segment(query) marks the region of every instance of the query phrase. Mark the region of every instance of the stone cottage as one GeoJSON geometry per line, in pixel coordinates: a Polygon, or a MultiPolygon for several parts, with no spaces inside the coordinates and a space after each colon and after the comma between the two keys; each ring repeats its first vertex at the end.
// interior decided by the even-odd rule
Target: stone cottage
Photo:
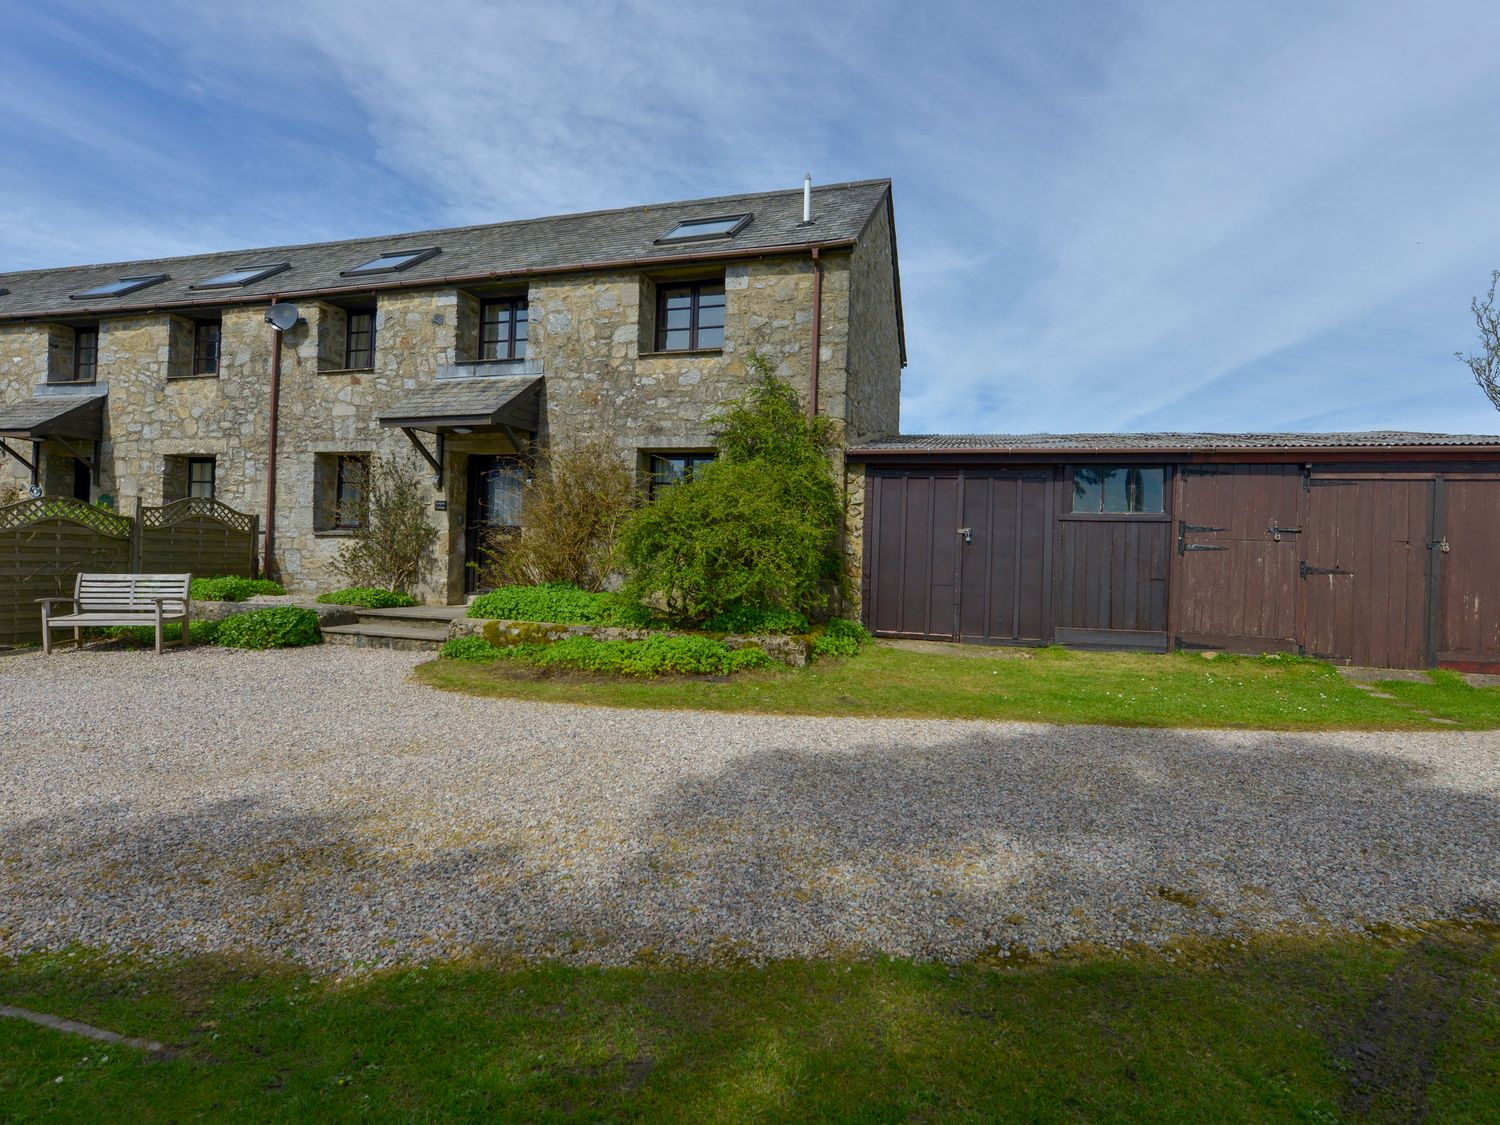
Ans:
{"type": "MultiPolygon", "coordinates": [[[[329,564],[363,517],[360,488],[371,457],[405,459],[428,478],[442,565],[422,593],[433,602],[458,602],[473,585],[475,555],[487,532],[516,524],[526,456],[537,448],[602,436],[656,483],[679,479],[714,452],[707,419],[747,386],[746,354],[767,354],[815,410],[832,418],[852,445],[896,435],[904,344],[890,182],[875,180],[371,238],[4,274],[0,284],[0,488],[72,496],[123,510],[198,495],[256,514],[272,530],[272,574],[296,592],[335,586],[329,564]]],[[[857,529],[863,489],[850,489],[850,516],[857,529]]],[[[858,566],[858,534],[849,535],[850,566],[858,566]]]]}

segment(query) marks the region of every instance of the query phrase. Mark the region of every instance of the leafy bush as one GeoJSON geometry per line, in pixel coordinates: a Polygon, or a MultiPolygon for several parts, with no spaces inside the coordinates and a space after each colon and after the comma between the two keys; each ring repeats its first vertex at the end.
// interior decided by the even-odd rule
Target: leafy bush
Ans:
{"type": "Polygon", "coordinates": [[[409,607],[417,604],[416,600],[406,594],[373,587],[350,587],[321,594],[315,599],[318,603],[345,605],[372,609],[409,607]]]}
{"type": "Polygon", "coordinates": [[[791,610],[739,605],[718,614],[704,622],[704,628],[709,631],[744,635],[765,634],[796,634],[808,632],[809,623],[805,615],[791,610]]]}
{"type": "Polygon", "coordinates": [[[836,617],[830,619],[825,629],[814,641],[813,652],[814,657],[845,657],[857,655],[862,645],[869,642],[871,638],[867,630],[858,622],[836,617]]]}
{"type": "Polygon", "coordinates": [[[621,555],[631,575],[627,591],[633,600],[662,605],[673,622],[701,624],[743,606],[807,613],[822,607],[844,578],[839,550],[842,507],[829,460],[833,432],[827,417],[807,418],[792,386],[771,374],[768,361],[753,354],[750,365],[762,375],[748,397],[733,403],[715,420],[721,458],[695,472],[691,479],[662,489],[653,503],[632,513],[621,533],[621,555]]]}
{"type": "Polygon", "coordinates": [[[605,622],[617,600],[615,596],[607,593],[589,593],[565,582],[529,586],[519,585],[505,586],[475,597],[466,614],[471,617],[553,622],[567,624],[600,624],[605,622]]]}
{"type": "Polygon", "coordinates": [[[438,531],[428,516],[430,489],[426,479],[408,462],[376,458],[367,474],[363,527],[342,547],[332,569],[348,578],[354,587],[375,587],[410,594],[434,564],[438,531]]]}
{"type": "Polygon", "coordinates": [[[195,600],[206,600],[239,602],[258,595],[284,595],[287,591],[279,584],[266,579],[254,579],[237,576],[197,578],[191,582],[190,595],[195,600]]]}
{"type": "Polygon", "coordinates": [[[290,606],[278,606],[236,615],[219,622],[215,640],[219,645],[248,649],[260,649],[301,646],[321,643],[321,637],[317,614],[311,610],[290,606]]]}
{"type": "Polygon", "coordinates": [[[470,662],[483,662],[497,660],[504,654],[484,638],[476,636],[459,636],[448,639],[440,651],[440,656],[449,659],[470,662]]]}
{"type": "Polygon", "coordinates": [[[488,554],[485,577],[512,584],[570,584],[591,592],[600,590],[611,573],[617,538],[622,521],[640,500],[634,474],[615,445],[595,438],[561,450],[551,450],[540,456],[531,480],[524,487],[521,503],[522,529],[488,554]]]}

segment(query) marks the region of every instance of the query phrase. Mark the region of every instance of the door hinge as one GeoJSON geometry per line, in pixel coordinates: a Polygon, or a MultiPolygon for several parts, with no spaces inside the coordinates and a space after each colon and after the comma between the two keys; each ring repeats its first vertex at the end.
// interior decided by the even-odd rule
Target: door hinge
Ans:
{"type": "Polygon", "coordinates": [[[1224,531],[1228,528],[1208,525],[1194,525],[1178,520],[1177,549],[1180,556],[1188,550],[1227,550],[1227,547],[1214,547],[1199,545],[1189,545],[1186,541],[1186,534],[1191,533],[1208,533],[1224,531]]]}
{"type": "Polygon", "coordinates": [[[1300,564],[1301,577],[1305,578],[1311,575],[1329,575],[1352,576],[1354,572],[1350,570],[1335,568],[1327,568],[1310,566],[1304,562],[1300,564]]]}
{"type": "Polygon", "coordinates": [[[1273,541],[1280,542],[1282,534],[1300,534],[1302,530],[1300,527],[1284,527],[1279,525],[1274,519],[1268,527],[1267,531],[1271,536],[1273,541]]]}
{"type": "Polygon", "coordinates": [[[1184,543],[1181,547],[1181,551],[1228,551],[1229,547],[1221,545],[1216,545],[1196,543],[1184,543]]]}

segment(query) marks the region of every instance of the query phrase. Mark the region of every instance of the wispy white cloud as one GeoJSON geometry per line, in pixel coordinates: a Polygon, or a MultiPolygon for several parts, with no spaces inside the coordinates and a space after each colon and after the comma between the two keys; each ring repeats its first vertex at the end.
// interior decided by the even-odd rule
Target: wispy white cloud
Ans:
{"type": "Polygon", "coordinates": [[[762,4],[729,8],[638,3],[271,3],[253,5],[77,6],[25,19],[0,60],[30,67],[11,126],[0,123],[0,141],[19,154],[0,175],[13,215],[0,217],[0,250],[25,264],[475,222],[795,184],[805,168],[823,181],[890,174],[895,180],[911,363],[902,404],[908,429],[1240,428],[1303,425],[1496,429],[1450,354],[1468,341],[1467,299],[1500,260],[1500,214],[1492,204],[1500,111],[1487,88],[1500,11],[1477,2],[1208,5],[1171,0],[1088,6],[762,4]],[[57,63],[59,50],[88,61],[89,84],[57,63]],[[56,153],[86,155],[90,176],[56,153]]]}

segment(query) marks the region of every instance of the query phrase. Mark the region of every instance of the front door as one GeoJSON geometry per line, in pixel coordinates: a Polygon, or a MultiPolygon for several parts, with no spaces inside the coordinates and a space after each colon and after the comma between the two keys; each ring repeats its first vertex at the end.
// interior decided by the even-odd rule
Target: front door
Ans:
{"type": "Polygon", "coordinates": [[[525,480],[524,468],[516,458],[502,455],[468,455],[468,468],[465,549],[465,590],[470,593],[489,585],[486,573],[503,549],[505,540],[516,533],[520,525],[521,495],[525,480]]]}

